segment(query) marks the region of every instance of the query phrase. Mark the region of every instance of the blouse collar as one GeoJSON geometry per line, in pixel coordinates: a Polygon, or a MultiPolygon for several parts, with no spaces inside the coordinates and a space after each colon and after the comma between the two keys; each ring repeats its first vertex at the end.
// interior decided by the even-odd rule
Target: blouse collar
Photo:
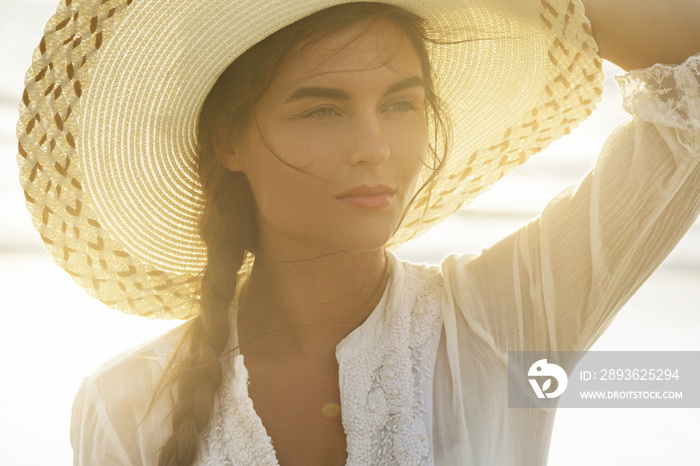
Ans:
{"type": "Polygon", "coordinates": [[[404,272],[398,259],[392,252],[387,251],[389,276],[384,292],[380,300],[366,320],[343,339],[336,347],[336,358],[339,364],[345,362],[376,342],[382,335],[389,321],[398,308],[401,293],[399,291],[402,286],[404,278],[404,272]]]}

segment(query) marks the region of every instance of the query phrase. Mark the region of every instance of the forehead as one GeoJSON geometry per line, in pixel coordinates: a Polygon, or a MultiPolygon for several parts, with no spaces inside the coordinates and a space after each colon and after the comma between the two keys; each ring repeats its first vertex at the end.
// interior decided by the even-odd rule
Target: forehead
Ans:
{"type": "Polygon", "coordinates": [[[299,44],[291,50],[282,63],[274,80],[284,87],[292,87],[297,83],[308,80],[319,80],[336,78],[345,75],[354,75],[383,73],[404,76],[422,74],[420,59],[413,45],[403,30],[390,20],[378,19],[373,21],[368,20],[355,24],[335,33],[308,40],[299,44]]]}

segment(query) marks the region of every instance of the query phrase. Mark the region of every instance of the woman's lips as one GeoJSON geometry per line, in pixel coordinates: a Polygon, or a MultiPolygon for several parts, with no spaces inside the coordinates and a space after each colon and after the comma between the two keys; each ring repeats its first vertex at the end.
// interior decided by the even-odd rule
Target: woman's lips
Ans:
{"type": "Polygon", "coordinates": [[[371,186],[363,185],[351,189],[337,195],[335,198],[344,203],[354,207],[366,210],[372,210],[381,209],[389,205],[395,194],[396,190],[390,186],[382,185],[371,186]]]}

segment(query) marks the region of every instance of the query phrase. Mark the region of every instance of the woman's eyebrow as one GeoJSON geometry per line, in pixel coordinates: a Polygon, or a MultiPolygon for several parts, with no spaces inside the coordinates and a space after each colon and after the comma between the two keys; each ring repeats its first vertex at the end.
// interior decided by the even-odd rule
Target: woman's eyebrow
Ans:
{"type": "Polygon", "coordinates": [[[393,84],[387,88],[385,92],[385,96],[404,89],[412,87],[425,87],[425,83],[423,78],[419,76],[413,76],[393,84]]]}
{"type": "MultiPolygon", "coordinates": [[[[284,102],[288,103],[308,97],[323,97],[341,100],[350,100],[350,94],[344,90],[335,88],[319,87],[302,87],[295,90],[284,102]]],[[[423,78],[419,76],[413,76],[395,83],[388,87],[384,94],[385,96],[404,89],[412,87],[424,87],[425,83],[423,78]]]]}
{"type": "Polygon", "coordinates": [[[301,87],[293,92],[285,101],[285,103],[289,103],[295,101],[308,97],[325,97],[335,99],[346,100],[350,100],[350,94],[346,91],[340,89],[321,87],[301,87]]]}

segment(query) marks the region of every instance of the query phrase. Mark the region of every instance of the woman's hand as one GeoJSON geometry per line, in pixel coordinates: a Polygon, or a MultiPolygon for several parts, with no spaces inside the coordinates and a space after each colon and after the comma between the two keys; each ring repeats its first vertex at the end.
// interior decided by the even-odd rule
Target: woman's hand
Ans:
{"type": "Polygon", "coordinates": [[[586,16],[591,20],[594,39],[599,43],[601,57],[612,62],[625,70],[643,68],[659,63],[674,65],[682,63],[688,57],[700,52],[700,0],[583,0],[586,16]]]}

